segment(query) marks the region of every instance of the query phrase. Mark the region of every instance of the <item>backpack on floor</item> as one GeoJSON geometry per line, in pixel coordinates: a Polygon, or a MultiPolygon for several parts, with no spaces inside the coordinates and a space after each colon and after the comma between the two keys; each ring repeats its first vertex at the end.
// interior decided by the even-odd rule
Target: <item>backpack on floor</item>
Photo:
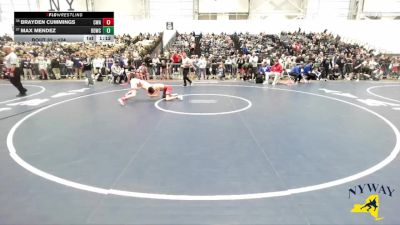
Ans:
{"type": "Polygon", "coordinates": [[[255,81],[257,83],[263,83],[263,76],[261,75],[257,75],[255,81]]]}

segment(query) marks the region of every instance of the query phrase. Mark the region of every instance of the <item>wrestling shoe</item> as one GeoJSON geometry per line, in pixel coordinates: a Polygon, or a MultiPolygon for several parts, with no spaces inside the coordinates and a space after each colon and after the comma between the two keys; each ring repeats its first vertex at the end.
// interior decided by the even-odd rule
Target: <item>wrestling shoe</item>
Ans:
{"type": "Polygon", "coordinates": [[[178,95],[178,97],[177,97],[179,100],[183,100],[183,96],[182,95],[178,95]]]}
{"type": "Polygon", "coordinates": [[[24,93],[20,93],[17,95],[15,96],[18,97],[22,97],[26,96],[26,95],[25,91],[24,93]]]}

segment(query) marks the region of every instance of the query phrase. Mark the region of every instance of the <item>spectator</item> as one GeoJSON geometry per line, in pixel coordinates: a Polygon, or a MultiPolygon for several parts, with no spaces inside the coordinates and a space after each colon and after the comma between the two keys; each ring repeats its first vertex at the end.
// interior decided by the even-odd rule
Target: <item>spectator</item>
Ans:
{"type": "Polygon", "coordinates": [[[111,73],[113,77],[113,83],[116,84],[117,84],[117,79],[119,82],[119,84],[121,84],[123,79],[124,79],[123,74],[124,71],[123,70],[121,67],[119,62],[118,61],[114,61],[114,63],[111,67],[111,73]]]}
{"type": "Polygon", "coordinates": [[[86,58],[87,59],[83,59],[82,65],[83,63],[82,69],[83,67],[83,72],[87,80],[87,84],[90,85],[94,85],[94,81],[92,75],[92,62],[91,64],[90,59],[86,58]]]}
{"type": "Polygon", "coordinates": [[[138,68],[139,76],[140,79],[147,80],[149,79],[149,72],[148,67],[147,67],[145,62],[142,62],[142,65],[138,68]]]}
{"type": "Polygon", "coordinates": [[[274,87],[278,82],[278,81],[280,78],[283,71],[283,68],[279,61],[279,58],[275,58],[274,63],[274,64],[271,68],[271,72],[270,74],[274,76],[274,80],[272,84],[274,87]]]}
{"type": "Polygon", "coordinates": [[[104,67],[105,59],[103,58],[99,55],[97,55],[96,58],[93,59],[92,63],[94,68],[93,71],[95,75],[97,81],[101,81],[102,79],[102,75],[106,75],[102,73],[102,71],[104,67]]]}
{"type": "Polygon", "coordinates": [[[167,65],[168,65],[168,61],[166,56],[165,55],[161,55],[160,60],[160,75],[161,79],[165,79],[169,80],[169,75],[167,65]]]}
{"type": "Polygon", "coordinates": [[[48,78],[47,68],[48,66],[47,60],[42,56],[39,56],[38,61],[39,68],[40,74],[40,79],[43,80],[47,80],[48,78]]]}
{"type": "Polygon", "coordinates": [[[223,80],[225,77],[225,70],[226,70],[225,66],[223,62],[220,62],[217,69],[217,77],[219,80],[223,80]]]}
{"type": "Polygon", "coordinates": [[[23,70],[24,79],[32,79],[33,77],[32,69],[31,58],[27,55],[25,55],[23,59],[22,58],[21,63],[23,70]]]}
{"type": "Polygon", "coordinates": [[[268,65],[266,61],[264,61],[259,69],[258,74],[262,76],[264,76],[264,81],[263,83],[264,85],[269,83],[269,75],[271,71],[271,67],[268,65]]]}
{"type": "Polygon", "coordinates": [[[60,80],[61,79],[60,66],[60,62],[59,58],[53,56],[51,62],[51,69],[54,75],[56,80],[60,80]]]}
{"type": "Polygon", "coordinates": [[[251,75],[251,79],[253,80],[254,79],[256,74],[257,74],[258,68],[258,59],[259,61],[258,57],[254,51],[253,53],[249,58],[249,67],[250,65],[249,70],[251,71],[249,71],[251,75]]]}
{"type": "Polygon", "coordinates": [[[67,72],[66,76],[68,77],[66,78],[70,78],[74,75],[73,68],[73,61],[69,58],[67,58],[65,64],[67,72]]]}
{"type": "Polygon", "coordinates": [[[74,76],[75,74],[75,79],[81,79],[82,65],[81,59],[79,55],[73,55],[72,57],[74,72],[75,72],[74,76]]]}
{"type": "Polygon", "coordinates": [[[198,60],[198,65],[200,72],[200,78],[201,80],[205,80],[206,74],[206,70],[207,62],[203,54],[200,58],[199,62],[198,60]]]}
{"type": "Polygon", "coordinates": [[[302,73],[303,65],[301,64],[296,66],[291,69],[291,72],[289,72],[289,75],[294,77],[294,80],[296,84],[300,81],[302,77],[302,73]]]}

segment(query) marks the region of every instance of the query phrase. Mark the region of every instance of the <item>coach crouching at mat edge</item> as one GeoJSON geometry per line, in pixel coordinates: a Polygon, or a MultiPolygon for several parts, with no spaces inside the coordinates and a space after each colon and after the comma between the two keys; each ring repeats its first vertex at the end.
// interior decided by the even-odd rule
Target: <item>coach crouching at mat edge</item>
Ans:
{"type": "Polygon", "coordinates": [[[6,55],[4,59],[4,64],[6,68],[6,73],[9,77],[11,83],[18,89],[20,93],[16,97],[21,97],[26,96],[27,89],[24,88],[21,82],[20,77],[21,72],[18,63],[18,59],[17,55],[13,52],[13,49],[9,46],[4,46],[3,49],[6,55]]]}

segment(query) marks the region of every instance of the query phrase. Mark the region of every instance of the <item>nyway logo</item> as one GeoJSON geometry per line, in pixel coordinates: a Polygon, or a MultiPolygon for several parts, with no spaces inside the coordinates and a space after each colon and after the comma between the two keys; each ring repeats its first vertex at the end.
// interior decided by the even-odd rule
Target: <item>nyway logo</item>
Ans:
{"type": "Polygon", "coordinates": [[[352,187],[354,188],[349,188],[348,193],[349,199],[351,196],[362,195],[368,193],[370,195],[366,198],[364,203],[360,203],[354,204],[351,210],[352,213],[367,213],[371,215],[375,220],[382,220],[384,217],[379,217],[379,213],[381,206],[379,198],[379,194],[389,197],[393,197],[393,192],[394,194],[395,190],[389,186],[372,183],[366,183],[368,184],[359,185],[352,187]]]}

